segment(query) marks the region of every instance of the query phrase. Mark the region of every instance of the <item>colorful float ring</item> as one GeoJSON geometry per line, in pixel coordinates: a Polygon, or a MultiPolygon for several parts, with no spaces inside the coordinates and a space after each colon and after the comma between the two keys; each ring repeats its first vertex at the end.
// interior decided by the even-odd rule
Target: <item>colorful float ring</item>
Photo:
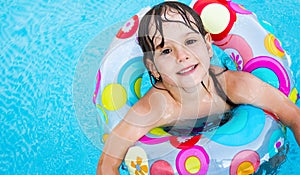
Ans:
{"type": "MultiPolygon", "coordinates": [[[[285,128],[271,115],[267,112],[249,105],[242,105],[233,110],[233,118],[223,125],[214,129],[194,135],[178,136],[172,135],[161,128],[155,128],[142,138],[133,146],[128,151],[124,161],[130,174],[166,174],[170,175],[177,174],[193,175],[206,174],[251,174],[258,171],[259,167],[265,162],[267,162],[278,154],[279,150],[283,149],[285,144],[285,128]]],[[[294,102],[298,99],[298,91],[294,88],[294,84],[289,66],[289,60],[278,39],[267,30],[263,26],[254,14],[243,7],[229,0],[200,0],[191,4],[201,17],[207,31],[211,32],[215,44],[228,54],[234,63],[237,70],[250,72],[280,90],[294,102]]],[[[144,76],[145,69],[142,59],[142,53],[136,41],[138,25],[142,16],[150,8],[146,8],[126,22],[119,31],[100,64],[100,68],[97,74],[95,91],[93,101],[98,109],[102,119],[100,124],[103,128],[101,140],[105,142],[106,137],[114,126],[118,124],[132,105],[144,94],[141,90],[141,84],[148,84],[144,76]]]]}

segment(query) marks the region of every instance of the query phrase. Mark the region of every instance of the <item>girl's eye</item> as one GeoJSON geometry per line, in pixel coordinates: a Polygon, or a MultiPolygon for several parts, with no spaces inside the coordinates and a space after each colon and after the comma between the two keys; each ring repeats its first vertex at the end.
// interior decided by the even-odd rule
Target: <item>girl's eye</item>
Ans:
{"type": "Polygon", "coordinates": [[[190,39],[186,41],[186,45],[189,45],[194,43],[198,40],[194,39],[190,39]]]}
{"type": "Polygon", "coordinates": [[[169,54],[173,51],[170,49],[165,49],[163,50],[162,50],[161,54],[164,55],[169,54]]]}

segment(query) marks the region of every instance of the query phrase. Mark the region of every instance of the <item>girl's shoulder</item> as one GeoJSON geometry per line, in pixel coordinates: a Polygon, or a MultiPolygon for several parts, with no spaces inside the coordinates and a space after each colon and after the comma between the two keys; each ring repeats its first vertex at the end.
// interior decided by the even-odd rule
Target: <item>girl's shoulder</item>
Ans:
{"type": "Polygon", "coordinates": [[[228,70],[225,72],[224,73],[224,77],[226,82],[230,84],[229,85],[239,86],[239,85],[243,84],[249,80],[251,80],[254,76],[250,73],[242,71],[238,71],[228,70]]]}
{"type": "Polygon", "coordinates": [[[247,72],[241,71],[231,71],[229,70],[224,73],[225,80],[226,92],[228,96],[231,100],[237,104],[243,104],[253,98],[254,97],[252,97],[256,89],[260,89],[259,88],[264,85],[260,83],[263,82],[260,80],[252,74],[247,72]]]}
{"type": "Polygon", "coordinates": [[[151,88],[132,108],[135,112],[147,114],[147,115],[151,116],[152,119],[157,118],[157,120],[161,120],[160,124],[166,124],[170,122],[175,118],[176,110],[177,109],[175,101],[167,91],[151,88]],[[163,118],[166,116],[170,117],[166,120],[165,122],[163,118]]]}
{"type": "Polygon", "coordinates": [[[215,66],[211,66],[210,69],[211,73],[219,80],[222,81],[222,80],[226,82],[224,83],[232,82],[230,83],[235,82],[239,83],[242,80],[244,80],[248,78],[252,77],[252,74],[251,74],[247,72],[240,71],[230,70],[226,68],[215,66]]]}

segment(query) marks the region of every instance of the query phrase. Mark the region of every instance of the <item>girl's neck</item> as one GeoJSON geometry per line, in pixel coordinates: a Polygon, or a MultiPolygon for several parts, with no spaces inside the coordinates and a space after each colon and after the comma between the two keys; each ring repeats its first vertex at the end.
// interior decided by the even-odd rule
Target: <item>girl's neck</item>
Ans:
{"type": "Polygon", "coordinates": [[[195,101],[193,100],[200,99],[197,101],[205,100],[204,98],[208,97],[208,99],[211,95],[211,85],[212,81],[210,76],[208,73],[207,76],[205,76],[202,82],[192,87],[181,87],[166,85],[167,84],[161,85],[165,87],[169,93],[177,103],[183,104],[192,100],[195,101]]]}

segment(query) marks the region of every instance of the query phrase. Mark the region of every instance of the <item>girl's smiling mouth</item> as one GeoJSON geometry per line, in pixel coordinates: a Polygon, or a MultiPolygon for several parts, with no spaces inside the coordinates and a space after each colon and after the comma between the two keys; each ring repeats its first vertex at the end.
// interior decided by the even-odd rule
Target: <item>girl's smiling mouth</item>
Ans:
{"type": "Polygon", "coordinates": [[[199,64],[195,64],[195,65],[190,66],[183,69],[178,72],[177,73],[177,74],[182,75],[188,75],[194,72],[198,65],[199,64]]]}

